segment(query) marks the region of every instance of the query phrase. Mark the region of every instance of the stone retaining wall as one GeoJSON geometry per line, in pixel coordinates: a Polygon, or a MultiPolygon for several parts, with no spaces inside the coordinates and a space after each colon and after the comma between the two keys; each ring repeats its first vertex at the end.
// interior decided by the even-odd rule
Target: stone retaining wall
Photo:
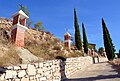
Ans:
{"type": "Polygon", "coordinates": [[[24,64],[16,66],[2,67],[0,69],[0,81],[60,81],[66,78],[76,71],[81,69],[81,70],[93,63],[92,60],[92,58],[88,56],[86,57],[73,58],[69,58],[65,61],[57,60],[51,60],[39,63],[28,64],[24,64]]]}

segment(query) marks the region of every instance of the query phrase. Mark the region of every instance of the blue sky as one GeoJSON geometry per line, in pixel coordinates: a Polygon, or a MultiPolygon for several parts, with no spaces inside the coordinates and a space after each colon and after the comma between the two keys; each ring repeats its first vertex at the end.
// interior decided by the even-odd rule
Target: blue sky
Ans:
{"type": "Polygon", "coordinates": [[[119,46],[120,37],[119,35],[120,27],[119,29],[120,23],[120,0],[0,0],[0,17],[4,17],[11,18],[11,15],[18,11],[18,4],[21,4],[27,7],[30,13],[30,18],[33,22],[34,23],[41,21],[43,22],[43,26],[49,31],[62,40],[63,40],[63,35],[65,34],[66,30],[67,29],[74,37],[74,19],[73,14],[74,6],[76,9],[79,23],[81,34],[82,37],[82,22],[84,23],[88,39],[89,42],[91,43],[95,43],[97,48],[105,46],[103,44],[102,26],[101,22],[101,18],[104,18],[105,21],[109,30],[110,34],[114,44],[117,51],[117,53],[120,48],[120,44],[119,46]]]}

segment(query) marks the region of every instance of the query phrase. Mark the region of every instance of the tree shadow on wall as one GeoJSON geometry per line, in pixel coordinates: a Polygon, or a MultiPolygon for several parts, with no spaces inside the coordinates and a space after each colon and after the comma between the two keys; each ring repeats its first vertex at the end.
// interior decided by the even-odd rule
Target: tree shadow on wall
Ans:
{"type": "Polygon", "coordinates": [[[60,65],[59,63],[60,67],[61,79],[61,81],[65,81],[67,78],[65,72],[65,68],[66,62],[65,64],[66,58],[62,56],[57,56],[56,59],[60,59],[60,65]]]}

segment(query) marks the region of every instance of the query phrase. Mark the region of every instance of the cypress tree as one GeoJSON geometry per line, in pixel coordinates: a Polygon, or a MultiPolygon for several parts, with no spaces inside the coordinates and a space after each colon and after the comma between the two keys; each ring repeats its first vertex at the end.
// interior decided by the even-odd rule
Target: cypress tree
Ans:
{"type": "Polygon", "coordinates": [[[113,45],[112,40],[110,36],[109,32],[107,28],[103,18],[102,19],[102,23],[103,33],[104,45],[106,53],[108,60],[113,60],[115,56],[115,52],[114,54],[115,50],[115,49],[113,45]]]}
{"type": "Polygon", "coordinates": [[[80,33],[78,21],[76,13],[76,9],[74,7],[74,21],[75,33],[75,44],[78,50],[81,50],[82,48],[82,43],[80,33]]]}
{"type": "Polygon", "coordinates": [[[83,22],[82,24],[83,36],[83,43],[84,51],[87,55],[88,51],[88,42],[85,29],[83,22]]]}

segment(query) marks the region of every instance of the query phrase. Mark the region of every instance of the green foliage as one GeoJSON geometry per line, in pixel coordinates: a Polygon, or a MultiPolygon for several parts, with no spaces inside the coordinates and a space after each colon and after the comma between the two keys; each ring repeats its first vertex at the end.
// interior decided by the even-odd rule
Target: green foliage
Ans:
{"type": "Polygon", "coordinates": [[[82,43],[80,33],[78,21],[76,13],[76,9],[74,7],[74,21],[75,33],[75,44],[78,50],[81,50],[82,48],[82,43]]]}
{"type": "Polygon", "coordinates": [[[36,22],[38,23],[34,24],[35,29],[38,30],[41,25],[42,27],[42,22],[36,22]]]}
{"type": "Polygon", "coordinates": [[[33,23],[32,20],[27,19],[27,22],[26,23],[28,28],[30,28],[30,27],[32,24],[33,23]]]}
{"type": "Polygon", "coordinates": [[[98,50],[98,54],[100,54],[100,55],[104,52],[104,48],[102,47],[101,46],[98,50]]]}
{"type": "Polygon", "coordinates": [[[115,55],[114,51],[115,53],[115,47],[113,46],[112,39],[111,40],[110,35],[105,23],[102,17],[102,22],[103,34],[104,44],[106,53],[108,60],[113,60],[115,56],[115,55]]]}
{"type": "Polygon", "coordinates": [[[37,30],[46,31],[45,27],[42,25],[42,22],[36,22],[38,23],[34,24],[35,29],[37,30]]]}
{"type": "MultiPolygon", "coordinates": [[[[27,7],[20,4],[19,5],[19,10],[22,10],[28,17],[30,14],[28,10],[27,7]]],[[[26,23],[28,28],[30,28],[31,24],[33,23],[32,20],[28,19],[27,19],[26,23]]]]}
{"type": "Polygon", "coordinates": [[[90,49],[94,49],[95,48],[91,45],[88,45],[89,50],[90,49]]]}
{"type": "Polygon", "coordinates": [[[19,5],[19,10],[21,10],[28,16],[30,14],[28,10],[27,11],[27,7],[20,4],[19,5]]]}
{"type": "Polygon", "coordinates": [[[119,53],[120,55],[120,51],[119,49],[119,53]]]}
{"type": "Polygon", "coordinates": [[[87,55],[88,53],[88,42],[85,29],[84,26],[83,22],[82,24],[83,34],[83,43],[84,51],[87,55]]]}

